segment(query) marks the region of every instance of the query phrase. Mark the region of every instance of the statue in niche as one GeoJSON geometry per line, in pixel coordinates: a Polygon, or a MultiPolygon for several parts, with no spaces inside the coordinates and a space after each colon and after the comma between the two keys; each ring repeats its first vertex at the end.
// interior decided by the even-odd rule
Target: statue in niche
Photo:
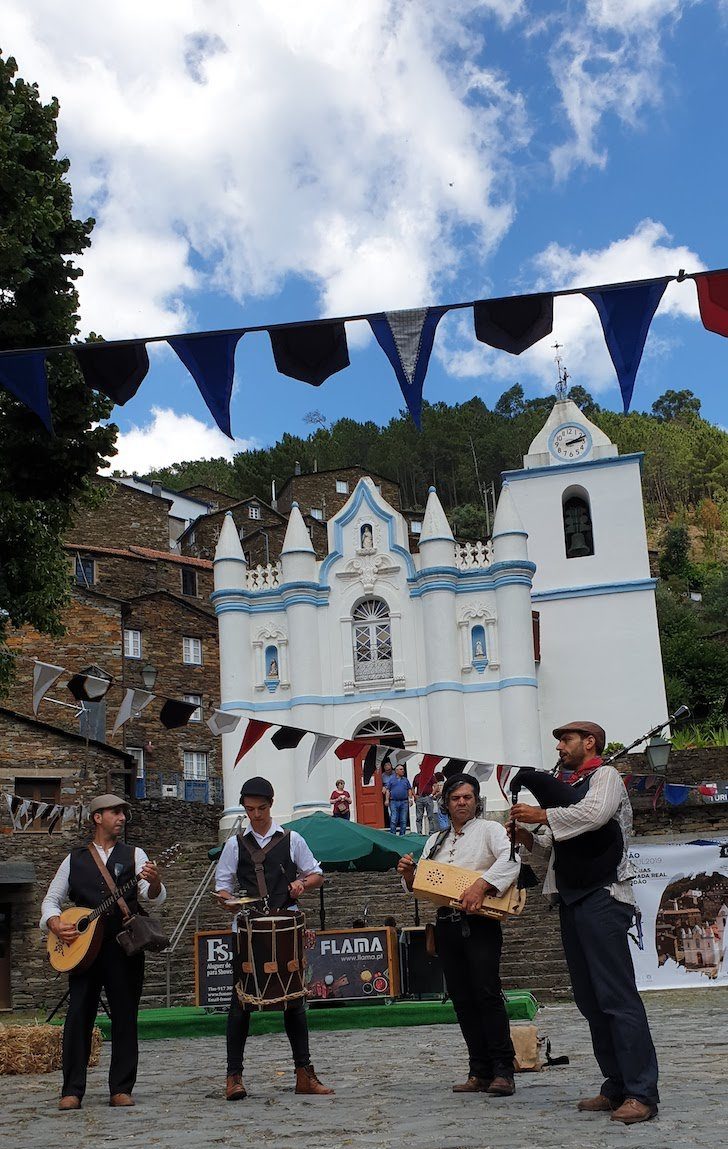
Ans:
{"type": "Polygon", "coordinates": [[[482,641],[478,639],[475,644],[475,652],[474,650],[475,657],[484,657],[485,653],[482,641]]]}
{"type": "Polygon", "coordinates": [[[279,675],[277,659],[273,658],[270,663],[268,673],[268,677],[277,679],[279,675]]]}
{"type": "Polygon", "coordinates": [[[373,531],[371,525],[365,524],[361,530],[361,550],[370,551],[374,549],[373,531]]]}

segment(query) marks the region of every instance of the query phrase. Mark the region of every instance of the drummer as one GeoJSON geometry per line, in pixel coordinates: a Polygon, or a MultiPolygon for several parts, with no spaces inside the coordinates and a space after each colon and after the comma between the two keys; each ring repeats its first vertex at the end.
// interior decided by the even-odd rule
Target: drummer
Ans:
{"type": "MultiPolygon", "coordinates": [[[[239,798],[249,820],[249,829],[228,839],[223,848],[216,871],[215,889],[221,901],[233,900],[238,891],[245,890],[251,895],[258,895],[260,888],[248,844],[255,850],[268,848],[263,864],[263,878],[270,912],[297,908],[297,900],[305,891],[319,888],[323,883],[322,870],[303,838],[294,831],[286,831],[271,818],[274,791],[270,782],[261,776],[245,780],[239,798]]],[[[311,1061],[306,1013],[303,999],[297,999],[284,1008],[284,1024],[293,1055],[296,1078],[295,1093],[309,1095],[330,1095],[334,1092],[319,1081],[311,1061]]],[[[242,1100],[247,1095],[243,1080],[243,1055],[250,1024],[250,1011],[242,1006],[233,987],[227,1022],[227,1073],[225,1095],[228,1101],[242,1100]]],[[[235,945],[233,964],[233,986],[241,979],[241,958],[235,945]]]]}

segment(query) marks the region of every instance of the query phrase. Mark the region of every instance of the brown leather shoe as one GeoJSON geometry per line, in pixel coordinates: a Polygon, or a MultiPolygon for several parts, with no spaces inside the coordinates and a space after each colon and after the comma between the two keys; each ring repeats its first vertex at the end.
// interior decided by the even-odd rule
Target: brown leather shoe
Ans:
{"type": "Polygon", "coordinates": [[[578,1102],[577,1109],[582,1112],[610,1112],[618,1109],[618,1103],[600,1093],[595,1097],[582,1099],[578,1102]]]}
{"type": "Polygon", "coordinates": [[[58,1109],[61,1111],[68,1111],[79,1110],[81,1107],[81,1099],[75,1095],[67,1095],[62,1096],[58,1104],[58,1109]]]}
{"type": "Polygon", "coordinates": [[[496,1076],[491,1083],[487,1091],[490,1096],[512,1096],[515,1092],[515,1083],[513,1078],[502,1076],[496,1076]]]}
{"type": "Polygon", "coordinates": [[[135,1105],[135,1101],[131,1095],[127,1093],[119,1093],[111,1095],[109,1105],[112,1107],[130,1107],[135,1105]]]}
{"type": "Polygon", "coordinates": [[[474,1075],[470,1075],[465,1082],[451,1086],[454,1093],[464,1093],[487,1092],[491,1084],[491,1079],[485,1079],[474,1075]]]}
{"type": "Polygon", "coordinates": [[[225,1098],[229,1101],[235,1101],[243,1099],[248,1095],[243,1082],[242,1073],[227,1075],[226,1082],[225,1098]]]}
{"type": "Polygon", "coordinates": [[[307,1095],[333,1095],[335,1091],[332,1089],[324,1086],[320,1081],[315,1073],[314,1066],[311,1064],[306,1067],[296,1067],[295,1071],[296,1075],[296,1080],[295,1093],[307,1095]]]}
{"type": "Polygon", "coordinates": [[[611,1116],[611,1121],[619,1121],[625,1124],[630,1124],[642,1122],[649,1120],[657,1115],[657,1106],[646,1104],[634,1098],[627,1098],[619,1108],[615,1109],[611,1116]]]}

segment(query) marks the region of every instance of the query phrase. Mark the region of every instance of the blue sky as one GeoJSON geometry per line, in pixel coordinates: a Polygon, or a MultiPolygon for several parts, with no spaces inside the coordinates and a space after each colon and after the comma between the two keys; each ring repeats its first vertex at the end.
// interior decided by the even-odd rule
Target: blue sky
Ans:
{"type": "MultiPolygon", "coordinates": [[[[77,213],[98,218],[80,289],[83,328],[114,338],[271,323],[625,280],[728,265],[725,235],[726,146],[719,97],[728,44],[727,0],[449,0],[307,0],[128,3],[111,8],[90,1],[5,0],[2,47],[19,62],[20,74],[61,101],[60,147],[69,157],[77,213]]],[[[317,389],[276,374],[266,334],[246,336],[238,346],[232,416],[236,445],[219,434],[186,370],[164,346],[154,351],[151,372],[134,400],[113,413],[121,432],[118,465],[130,471],[267,444],[286,432],[307,434],[306,411],[385,422],[403,406],[391,367],[363,324],[348,327],[352,366],[317,389]]],[[[622,405],[596,312],[587,300],[572,298],[556,302],[554,336],[517,358],[476,343],[468,312],[451,313],[440,323],[424,397],[458,403],[477,393],[490,405],[516,381],[532,396],[550,392],[556,378],[551,345],[557,338],[570,376],[616,410],[622,405]]],[[[689,387],[701,398],[705,417],[728,427],[728,341],[701,328],[693,283],[670,286],[652,325],[632,404],[644,410],[666,389],[689,387]]]]}

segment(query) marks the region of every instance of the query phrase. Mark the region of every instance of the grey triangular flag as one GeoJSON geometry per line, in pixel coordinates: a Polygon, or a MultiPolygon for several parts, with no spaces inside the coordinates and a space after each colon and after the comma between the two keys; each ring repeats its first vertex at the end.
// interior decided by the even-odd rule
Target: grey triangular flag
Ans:
{"type": "Polygon", "coordinates": [[[78,806],[66,806],[62,808],[62,823],[64,826],[69,822],[78,820],[78,806]]]}
{"type": "Polygon", "coordinates": [[[112,732],[112,737],[119,728],[134,715],[138,714],[156,698],[154,694],[146,691],[130,688],[125,691],[124,697],[117,713],[112,732]]]}
{"type": "Polygon", "coordinates": [[[310,753],[308,768],[308,776],[310,776],[316,766],[331,748],[340,740],[336,735],[315,734],[315,741],[310,753]]]}
{"type": "Polygon", "coordinates": [[[409,760],[415,756],[418,752],[401,749],[391,749],[388,755],[390,761],[395,768],[399,765],[403,765],[409,760]]]}
{"type": "Polygon", "coordinates": [[[377,768],[382,766],[383,762],[391,755],[392,749],[391,747],[383,745],[378,745],[375,749],[375,763],[377,768]]]}
{"type": "Polygon", "coordinates": [[[242,720],[242,716],[236,715],[219,709],[215,709],[210,717],[206,722],[213,735],[218,736],[234,732],[237,728],[242,720]]]}
{"type": "Polygon", "coordinates": [[[34,666],[33,679],[33,711],[36,716],[41,701],[51,687],[64,672],[65,668],[36,661],[34,666]]]}

